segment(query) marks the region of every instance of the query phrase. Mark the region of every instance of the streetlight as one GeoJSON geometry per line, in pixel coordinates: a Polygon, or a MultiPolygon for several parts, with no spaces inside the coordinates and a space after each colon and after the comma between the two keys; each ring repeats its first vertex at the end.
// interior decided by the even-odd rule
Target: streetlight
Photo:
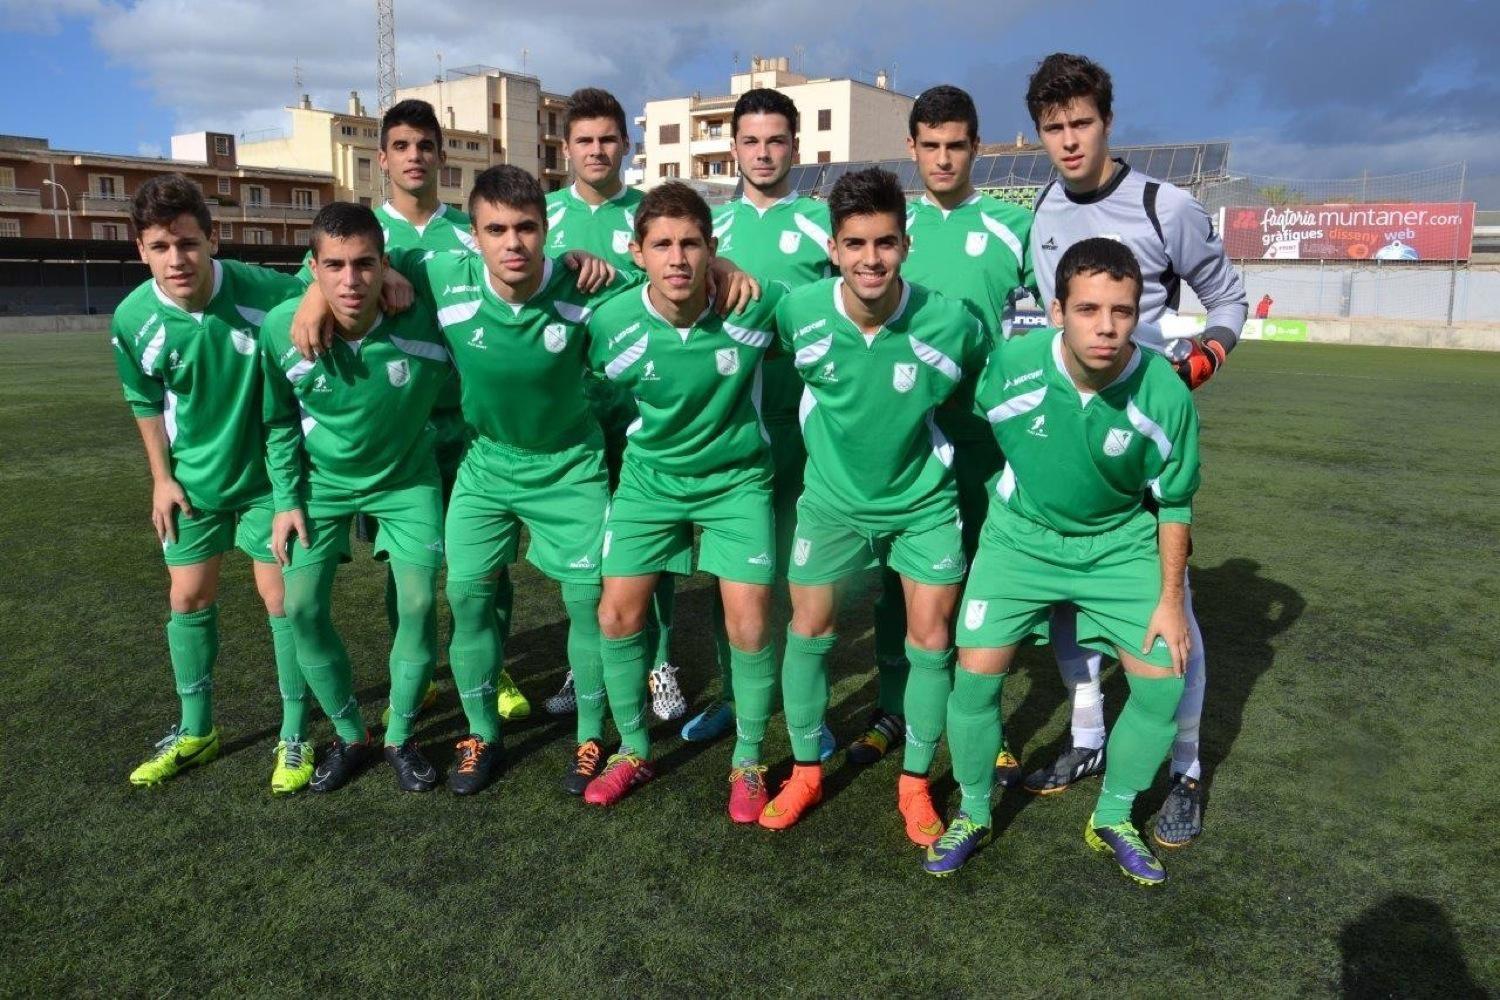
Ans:
{"type": "MultiPolygon", "coordinates": [[[[73,233],[71,221],[71,200],[67,189],[60,184],[50,179],[42,179],[43,185],[51,187],[62,193],[65,204],[65,214],[67,219],[68,237],[69,241],[73,239],[73,233]]],[[[54,192],[54,213],[55,211],[55,204],[57,195],[54,192]]]]}
{"type": "MultiPolygon", "coordinates": [[[[73,240],[73,232],[71,218],[71,201],[68,190],[60,184],[49,179],[43,179],[42,183],[61,192],[64,198],[67,219],[68,239],[73,240]]],[[[83,285],[85,313],[92,314],[91,297],[90,295],[87,254],[85,249],[83,261],[83,285]]],[[[54,194],[54,212],[55,208],[56,193],[54,194]]]]}

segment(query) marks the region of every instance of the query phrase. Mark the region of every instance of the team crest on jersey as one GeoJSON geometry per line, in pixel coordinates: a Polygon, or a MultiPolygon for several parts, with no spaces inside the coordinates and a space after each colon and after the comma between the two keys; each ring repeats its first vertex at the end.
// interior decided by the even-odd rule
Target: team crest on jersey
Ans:
{"type": "Polygon", "coordinates": [[[796,566],[805,566],[808,561],[810,554],[811,543],[809,539],[797,538],[795,542],[793,554],[793,561],[796,566]]]}
{"type": "Polygon", "coordinates": [[[917,365],[913,363],[895,363],[893,371],[893,387],[897,392],[906,393],[915,387],[917,379],[917,365]]]}
{"type": "Polygon", "coordinates": [[[1115,428],[1109,430],[1103,444],[1103,452],[1106,456],[1115,457],[1122,455],[1126,451],[1133,436],[1133,432],[1121,429],[1115,428]]]}
{"type": "Polygon", "coordinates": [[[988,600],[983,600],[972,599],[967,602],[965,609],[964,622],[965,627],[971,630],[976,630],[983,626],[988,606],[988,600]]]}
{"type": "Polygon", "coordinates": [[[736,373],[740,367],[740,360],[737,347],[716,349],[715,355],[716,367],[719,374],[726,376],[736,373]]]}
{"type": "Polygon", "coordinates": [[[779,239],[779,249],[786,254],[793,254],[799,249],[801,240],[803,235],[800,231],[792,230],[786,230],[781,233],[779,239]]]}
{"type": "Polygon", "coordinates": [[[989,236],[989,232],[968,232],[965,244],[965,251],[970,256],[977,257],[983,254],[987,246],[989,236]]]}
{"type": "Polygon", "coordinates": [[[631,232],[627,230],[614,230],[612,236],[612,249],[615,254],[623,254],[628,251],[631,237],[631,232]]]}
{"type": "Polygon", "coordinates": [[[247,331],[231,329],[231,340],[235,350],[242,355],[250,356],[256,354],[257,342],[256,338],[247,331]]]}
{"type": "Polygon", "coordinates": [[[641,381],[655,381],[659,380],[654,360],[652,361],[647,361],[642,370],[641,381]]]}
{"type": "Polygon", "coordinates": [[[386,370],[390,384],[394,387],[401,387],[408,383],[411,375],[409,363],[406,359],[386,362],[386,370]]]}
{"type": "Polygon", "coordinates": [[[543,343],[547,351],[554,354],[562,352],[565,348],[567,343],[567,330],[565,325],[560,322],[546,325],[543,332],[543,343]]]}
{"type": "Polygon", "coordinates": [[[327,378],[326,374],[319,374],[315,380],[311,390],[312,392],[323,393],[328,393],[332,391],[327,378]]]}
{"type": "Polygon", "coordinates": [[[553,233],[553,238],[551,242],[552,249],[557,250],[562,250],[564,246],[565,232],[561,229],[556,229],[553,233]]]}
{"type": "Polygon", "coordinates": [[[468,342],[468,346],[483,350],[487,350],[487,345],[484,340],[484,331],[483,327],[476,327],[473,331],[468,342]]]}
{"type": "Polygon", "coordinates": [[[174,349],[168,354],[168,366],[169,370],[180,370],[183,366],[183,362],[180,353],[174,349]]]}

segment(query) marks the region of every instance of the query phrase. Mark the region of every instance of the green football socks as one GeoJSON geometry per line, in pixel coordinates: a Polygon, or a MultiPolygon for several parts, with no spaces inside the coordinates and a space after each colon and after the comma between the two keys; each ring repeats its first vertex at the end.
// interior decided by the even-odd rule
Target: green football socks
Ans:
{"type": "Polygon", "coordinates": [[[1184,679],[1180,677],[1143,677],[1127,673],[1130,695],[1111,731],[1107,744],[1105,777],[1094,813],[1095,826],[1106,826],[1128,821],[1137,793],[1149,787],[1170,749],[1176,732],[1175,713],[1184,688],[1184,679]]]}
{"type": "Polygon", "coordinates": [[[186,613],[172,612],[166,628],[169,651],[176,689],[181,705],[180,733],[199,737],[206,736],[213,730],[213,669],[219,646],[217,604],[212,604],[200,610],[186,613]]]}
{"type": "Polygon", "coordinates": [[[943,732],[948,700],[953,684],[954,649],[950,648],[936,651],[923,650],[907,642],[904,650],[911,667],[904,698],[904,713],[907,726],[907,741],[903,759],[903,769],[907,774],[924,775],[928,773],[943,732]]]}
{"type": "Polygon", "coordinates": [[[995,760],[1002,744],[1003,734],[1000,705],[1006,674],[978,674],[960,668],[955,671],[953,689],[948,701],[947,728],[954,777],[961,791],[962,810],[978,825],[991,826],[991,793],[994,783],[995,760]]]}

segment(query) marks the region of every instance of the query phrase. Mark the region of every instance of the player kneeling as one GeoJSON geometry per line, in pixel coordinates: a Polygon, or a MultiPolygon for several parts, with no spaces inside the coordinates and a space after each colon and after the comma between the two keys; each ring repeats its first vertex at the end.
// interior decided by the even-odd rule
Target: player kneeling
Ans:
{"type": "Polygon", "coordinates": [[[767,801],[760,753],[775,691],[775,662],[767,631],[775,547],[768,438],[759,414],[761,359],[776,337],[774,315],[785,288],[768,284],[759,301],[727,319],[711,310],[707,281],[716,246],[709,209],[700,196],[681,183],[667,183],[646,194],[635,217],[632,254],[650,280],[638,293],[624,293],[600,307],[589,321],[592,367],[633,396],[639,410],[623,454],[620,478],[606,519],[603,547],[603,591],[599,607],[604,680],[622,746],[584,792],[586,802],[608,806],[651,777],[649,735],[645,725],[649,664],[645,631],[648,608],[662,573],[691,574],[694,526],[701,529],[699,569],[718,577],[729,641],[738,738],[734,750],[728,813],[736,823],[753,823],[767,801]]]}
{"type": "Polygon", "coordinates": [[[960,662],[948,708],[948,737],[963,807],[943,838],[926,852],[925,870],[943,876],[960,868],[989,837],[993,763],[1002,741],[1000,703],[1003,680],[1021,641],[1046,636],[1048,610],[1065,601],[1078,608],[1078,639],[1084,646],[1119,656],[1131,693],[1107,744],[1105,782],[1084,837],[1093,849],[1112,852],[1125,874],[1147,886],[1165,881],[1165,872],[1129,819],[1134,797],[1148,786],[1171,746],[1189,639],[1183,591],[1192,497],[1198,485],[1197,416],[1188,391],[1165,358],[1132,343],[1143,280],[1131,250],[1108,238],[1091,238],[1073,245],[1059,262],[1050,317],[1061,332],[1028,334],[1002,343],[990,357],[975,397],[1006,457],[961,606],[957,636],[960,662]],[[1155,515],[1142,501],[1148,490],[1157,503],[1155,515]]]}
{"type": "Polygon", "coordinates": [[[355,514],[368,514],[380,523],[375,552],[388,556],[395,587],[397,625],[390,654],[391,702],[384,754],[404,791],[427,791],[436,785],[436,771],[420,752],[410,734],[436,661],[436,577],[443,558],[441,488],[429,416],[451,373],[449,356],[431,311],[422,302],[395,316],[379,311],[386,256],[381,226],[369,208],[337,201],[320,210],[311,229],[313,285],[308,294],[326,300],[336,334],[329,349],[313,362],[302,359],[290,332],[298,303],[286,302],[267,316],[261,331],[267,462],[277,512],[271,530],[273,552],[284,568],[287,613],[292,625],[298,664],[337,734],[320,756],[309,788],[322,793],[340,788],[372,760],[378,748],[361,719],[348,654],[331,621],[331,593],[337,565],[348,553],[350,527],[355,514]]]}

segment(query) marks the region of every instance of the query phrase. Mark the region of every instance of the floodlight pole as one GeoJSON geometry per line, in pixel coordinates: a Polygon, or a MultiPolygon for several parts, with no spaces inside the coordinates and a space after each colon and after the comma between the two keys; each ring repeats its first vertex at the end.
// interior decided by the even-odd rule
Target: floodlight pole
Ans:
{"type": "Polygon", "coordinates": [[[73,232],[71,218],[71,201],[69,193],[66,188],[53,180],[43,179],[42,184],[54,188],[54,219],[55,217],[55,205],[57,197],[57,192],[61,192],[64,199],[67,222],[68,240],[73,240],[73,232]]]}

